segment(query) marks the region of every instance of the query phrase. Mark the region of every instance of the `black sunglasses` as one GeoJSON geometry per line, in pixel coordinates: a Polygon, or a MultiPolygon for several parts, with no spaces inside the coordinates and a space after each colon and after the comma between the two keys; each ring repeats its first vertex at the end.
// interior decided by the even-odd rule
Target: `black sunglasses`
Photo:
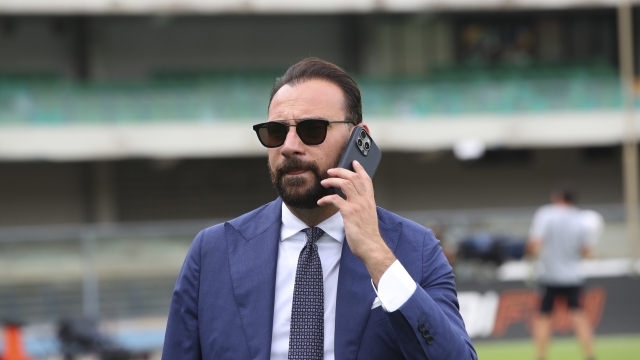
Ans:
{"type": "Polygon", "coordinates": [[[319,145],[326,139],[328,124],[339,123],[354,123],[351,121],[331,121],[319,119],[305,119],[293,124],[287,124],[277,121],[272,121],[254,125],[253,128],[263,146],[270,148],[281,147],[284,143],[290,127],[296,127],[296,132],[301,141],[307,145],[319,145]]]}

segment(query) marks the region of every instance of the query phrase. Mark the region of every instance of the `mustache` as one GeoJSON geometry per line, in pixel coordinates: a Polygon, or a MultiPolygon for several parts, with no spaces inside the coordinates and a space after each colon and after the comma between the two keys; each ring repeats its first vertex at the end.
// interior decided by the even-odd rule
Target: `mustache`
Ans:
{"type": "Polygon", "coordinates": [[[290,172],[304,170],[309,170],[319,175],[319,170],[317,164],[313,161],[304,161],[296,157],[291,157],[286,160],[279,166],[275,169],[277,177],[280,178],[286,174],[290,172]]]}

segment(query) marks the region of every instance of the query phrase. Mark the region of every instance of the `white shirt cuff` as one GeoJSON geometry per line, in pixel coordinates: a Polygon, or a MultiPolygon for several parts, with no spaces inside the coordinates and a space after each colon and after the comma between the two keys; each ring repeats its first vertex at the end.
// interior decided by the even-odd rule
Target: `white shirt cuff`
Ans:
{"type": "Polygon", "coordinates": [[[383,308],[388,312],[393,312],[400,308],[413,294],[417,286],[413,279],[399,261],[397,259],[385,272],[379,280],[378,289],[374,288],[383,308]]]}

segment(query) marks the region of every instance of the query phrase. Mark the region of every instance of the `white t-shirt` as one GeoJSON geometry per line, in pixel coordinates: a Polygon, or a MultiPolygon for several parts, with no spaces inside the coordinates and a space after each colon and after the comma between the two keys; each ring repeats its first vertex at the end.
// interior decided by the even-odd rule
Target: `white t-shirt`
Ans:
{"type": "Polygon", "coordinates": [[[591,246],[594,238],[591,234],[581,211],[574,206],[555,204],[550,204],[539,208],[534,216],[530,232],[530,237],[542,240],[542,246],[539,257],[538,268],[539,282],[544,285],[561,286],[574,286],[581,285],[584,281],[584,276],[580,268],[583,247],[591,246]]]}
{"type": "Polygon", "coordinates": [[[580,212],[586,227],[587,227],[588,231],[589,237],[589,242],[591,245],[595,245],[602,234],[604,229],[604,220],[601,214],[593,210],[584,210],[580,212]]]}

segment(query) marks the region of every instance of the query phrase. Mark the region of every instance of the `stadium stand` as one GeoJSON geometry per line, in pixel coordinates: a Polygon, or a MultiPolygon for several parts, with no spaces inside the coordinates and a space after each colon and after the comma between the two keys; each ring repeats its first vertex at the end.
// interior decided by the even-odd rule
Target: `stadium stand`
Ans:
{"type": "MultiPolygon", "coordinates": [[[[259,73],[213,74],[204,73],[187,75],[161,75],[143,82],[75,82],[50,76],[0,76],[0,125],[30,124],[35,125],[55,124],[96,123],[220,121],[262,118],[266,111],[268,93],[276,75],[259,73]]],[[[365,115],[390,118],[416,118],[427,120],[430,115],[480,114],[487,113],[507,114],[516,112],[543,113],[549,111],[575,111],[619,109],[623,103],[616,69],[603,64],[584,66],[540,66],[523,68],[511,67],[484,68],[455,66],[435,70],[427,77],[361,77],[357,79],[362,89],[365,115]]]]}

